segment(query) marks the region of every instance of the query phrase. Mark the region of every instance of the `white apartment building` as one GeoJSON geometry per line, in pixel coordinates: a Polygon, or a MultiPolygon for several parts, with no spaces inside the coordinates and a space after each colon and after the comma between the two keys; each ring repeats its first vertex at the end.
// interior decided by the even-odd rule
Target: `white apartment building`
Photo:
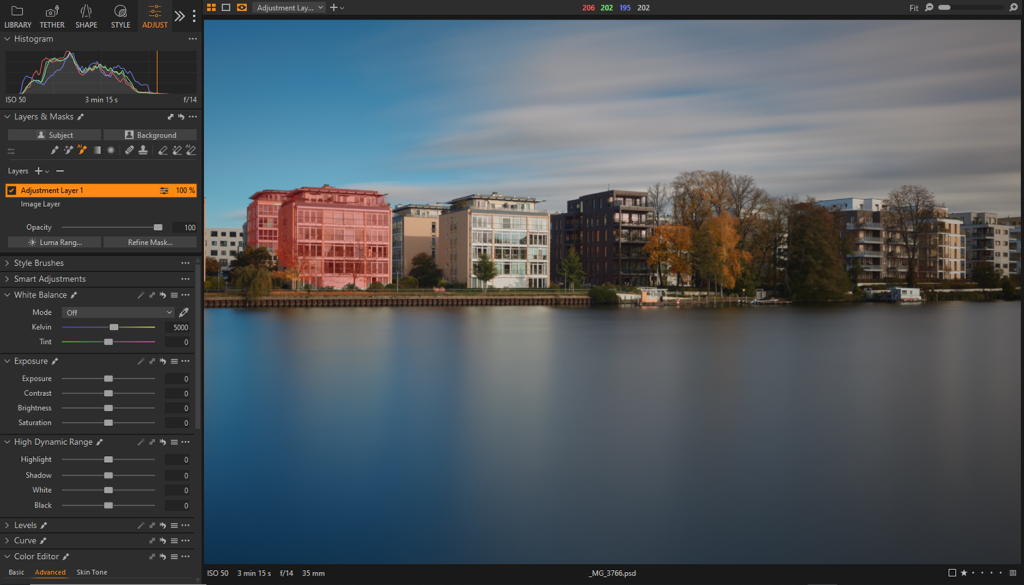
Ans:
{"type": "Polygon", "coordinates": [[[240,252],[245,249],[245,240],[241,228],[206,228],[204,235],[204,255],[218,260],[222,267],[227,268],[240,252]]]}

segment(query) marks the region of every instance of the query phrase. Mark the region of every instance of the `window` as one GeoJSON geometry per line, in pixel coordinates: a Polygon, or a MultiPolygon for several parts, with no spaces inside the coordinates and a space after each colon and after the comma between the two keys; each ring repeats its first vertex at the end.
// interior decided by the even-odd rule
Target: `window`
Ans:
{"type": "Polygon", "coordinates": [[[236,237],[236,232],[230,232],[229,237],[236,237]]]}
{"type": "Polygon", "coordinates": [[[519,230],[526,230],[527,226],[526,217],[499,217],[494,218],[494,229],[519,230]]]}
{"type": "Polygon", "coordinates": [[[492,226],[492,216],[488,215],[480,215],[474,214],[472,217],[472,228],[483,228],[490,229],[492,226]]]}
{"type": "Polygon", "coordinates": [[[547,221],[543,218],[528,218],[529,227],[529,231],[535,231],[539,232],[543,231],[547,231],[547,221]]]}
{"type": "Polygon", "coordinates": [[[210,253],[211,256],[218,256],[218,250],[211,250],[210,253]]]}

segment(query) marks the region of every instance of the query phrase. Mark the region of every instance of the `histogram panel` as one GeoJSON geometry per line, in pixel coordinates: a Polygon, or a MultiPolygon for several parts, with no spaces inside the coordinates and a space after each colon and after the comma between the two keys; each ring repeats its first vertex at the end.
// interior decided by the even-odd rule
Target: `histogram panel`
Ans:
{"type": "Polygon", "coordinates": [[[10,51],[6,55],[5,91],[7,95],[50,94],[195,94],[197,81],[197,66],[196,53],[191,51],[10,51]]]}

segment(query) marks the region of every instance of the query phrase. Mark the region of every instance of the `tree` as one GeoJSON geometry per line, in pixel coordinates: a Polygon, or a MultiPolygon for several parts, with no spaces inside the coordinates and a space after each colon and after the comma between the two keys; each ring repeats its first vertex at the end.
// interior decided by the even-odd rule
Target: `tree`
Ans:
{"type": "Polygon", "coordinates": [[[278,256],[281,267],[285,268],[284,272],[293,282],[297,280],[301,283],[300,286],[293,288],[303,288],[305,284],[310,284],[306,281],[311,279],[315,276],[316,258],[297,254],[296,246],[287,247],[283,246],[278,249],[278,256]]]}
{"type": "Polygon", "coordinates": [[[211,257],[205,257],[205,271],[206,275],[211,276],[216,276],[220,272],[221,266],[219,260],[215,258],[211,257]]]}
{"type": "Polygon", "coordinates": [[[486,253],[481,255],[477,261],[473,263],[472,274],[483,283],[485,294],[487,283],[497,276],[497,270],[494,263],[486,253]]]}
{"type": "Polygon", "coordinates": [[[643,248],[648,257],[647,263],[652,266],[657,265],[660,273],[661,265],[667,265],[671,271],[676,273],[680,286],[684,281],[684,275],[689,275],[691,268],[691,258],[690,254],[693,242],[690,229],[686,226],[678,225],[659,225],[653,229],[650,238],[643,248]]]}
{"type": "Polygon", "coordinates": [[[618,304],[618,296],[615,290],[607,286],[595,286],[588,289],[588,294],[593,304],[597,305],[612,304],[618,304]]]}
{"type": "Polygon", "coordinates": [[[443,278],[443,272],[438,266],[435,260],[429,253],[421,252],[413,257],[411,261],[413,267],[410,271],[409,276],[415,277],[421,286],[432,288],[443,278]]]}
{"type": "Polygon", "coordinates": [[[684,225],[695,231],[701,228],[704,221],[723,207],[723,202],[727,201],[730,187],[728,177],[722,172],[692,171],[681,173],[672,181],[671,192],[673,222],[678,225],[684,225]]]}
{"type": "Polygon", "coordinates": [[[242,267],[251,265],[256,267],[257,269],[264,268],[268,270],[273,270],[276,263],[272,254],[266,247],[262,246],[256,248],[249,246],[243,251],[239,253],[235,260],[235,267],[242,267]]]}
{"type": "Polygon", "coordinates": [[[252,265],[249,265],[234,269],[231,274],[232,282],[236,287],[244,288],[246,297],[250,302],[268,293],[271,287],[271,276],[270,271],[265,268],[258,268],[252,265]]]}
{"type": "Polygon", "coordinates": [[[727,196],[720,209],[728,212],[737,219],[736,229],[740,237],[738,247],[745,249],[754,224],[770,197],[765,190],[757,186],[754,178],[748,175],[734,175],[725,171],[719,172],[726,177],[728,184],[727,196]]]}
{"type": "Polygon", "coordinates": [[[995,268],[994,264],[990,263],[981,263],[974,266],[972,273],[972,279],[980,288],[998,288],[1001,277],[1001,272],[995,268]]]}
{"type": "Polygon", "coordinates": [[[570,246],[558,270],[558,274],[564,278],[566,283],[573,291],[577,286],[581,286],[585,277],[580,257],[574,246],[570,246]]]}
{"type": "Polygon", "coordinates": [[[738,248],[740,237],[737,231],[738,220],[727,211],[723,210],[720,214],[707,219],[694,237],[693,255],[702,276],[707,280],[709,285],[713,283],[719,288],[733,288],[743,272],[743,265],[751,260],[750,253],[738,248]]]}
{"type": "Polygon", "coordinates": [[[1008,279],[1003,281],[1002,285],[1003,295],[1005,300],[1013,300],[1017,296],[1017,292],[1015,284],[1010,280],[1008,279]]]}
{"type": "Polygon", "coordinates": [[[419,280],[412,276],[407,276],[400,279],[398,285],[400,289],[412,289],[419,288],[420,285],[419,280]]]}
{"type": "Polygon", "coordinates": [[[882,216],[885,227],[891,237],[900,241],[908,263],[906,280],[908,286],[915,286],[917,281],[918,258],[920,257],[921,249],[927,246],[929,241],[928,235],[935,227],[935,220],[938,206],[932,192],[920,185],[904,185],[891,191],[885,201],[882,216]]]}
{"type": "Polygon", "coordinates": [[[789,229],[786,275],[789,289],[795,300],[813,302],[845,299],[851,287],[841,247],[839,222],[835,221],[834,214],[811,200],[791,206],[788,222],[789,229]]]}
{"type": "MultiPolygon", "coordinates": [[[[653,209],[653,224],[656,228],[664,223],[668,216],[671,205],[671,197],[667,187],[659,182],[648,188],[647,205],[653,209]]],[[[663,284],[664,280],[662,272],[662,263],[658,263],[657,266],[659,284],[663,284]]]]}
{"type": "Polygon", "coordinates": [[[787,222],[791,207],[798,202],[793,198],[783,198],[767,197],[752,223],[748,249],[753,253],[756,270],[756,279],[763,284],[770,283],[772,291],[778,287],[780,270],[785,264],[784,252],[787,236],[787,222]]]}

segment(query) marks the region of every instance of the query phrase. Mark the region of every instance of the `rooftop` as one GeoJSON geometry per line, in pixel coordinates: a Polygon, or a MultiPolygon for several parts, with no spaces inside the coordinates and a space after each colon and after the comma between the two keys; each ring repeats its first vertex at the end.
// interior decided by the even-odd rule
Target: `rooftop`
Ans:
{"type": "Polygon", "coordinates": [[[538,199],[530,197],[521,197],[502,195],[496,192],[489,195],[477,194],[473,194],[457,198],[451,200],[451,203],[473,200],[494,200],[518,202],[527,202],[536,203],[538,199]]]}

